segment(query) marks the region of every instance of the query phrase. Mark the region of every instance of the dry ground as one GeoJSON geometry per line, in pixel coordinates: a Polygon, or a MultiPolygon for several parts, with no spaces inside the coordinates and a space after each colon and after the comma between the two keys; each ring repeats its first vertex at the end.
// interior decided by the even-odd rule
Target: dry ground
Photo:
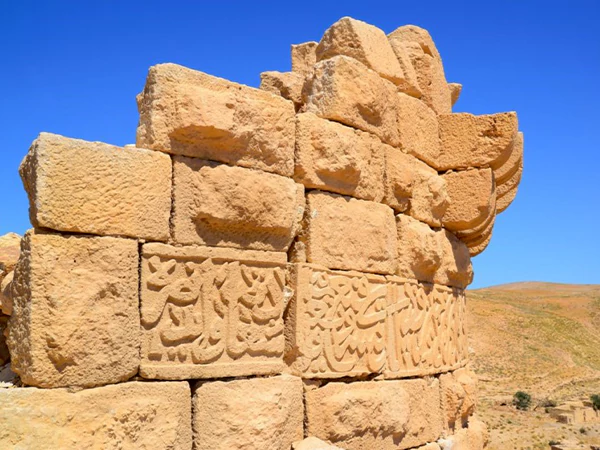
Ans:
{"type": "Polygon", "coordinates": [[[479,416],[490,426],[490,450],[527,449],[548,449],[550,440],[591,445],[600,445],[600,424],[586,424],[564,425],[551,418],[545,411],[544,402],[550,400],[558,402],[588,398],[593,394],[600,394],[600,285],[565,285],[549,283],[526,282],[468,291],[468,328],[472,367],[480,378],[479,416]],[[512,405],[512,396],[519,389],[533,396],[532,410],[524,412],[516,410],[512,405]]]}

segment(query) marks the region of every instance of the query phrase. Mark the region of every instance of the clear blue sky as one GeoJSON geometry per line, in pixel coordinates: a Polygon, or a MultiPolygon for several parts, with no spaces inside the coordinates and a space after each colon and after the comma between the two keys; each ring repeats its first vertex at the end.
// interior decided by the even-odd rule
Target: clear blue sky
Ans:
{"type": "Polygon", "coordinates": [[[319,39],[326,28],[344,15],[364,20],[389,32],[403,24],[415,24],[429,29],[442,55],[448,80],[463,83],[463,92],[455,110],[479,114],[516,110],[525,139],[525,171],[517,199],[497,220],[490,247],[474,260],[475,287],[526,280],[600,284],[600,192],[598,170],[600,155],[600,1],[414,1],[298,1],[233,2],[221,1],[1,1],[0,16],[1,84],[4,88],[0,102],[0,235],[10,231],[22,233],[29,227],[26,196],[17,173],[18,164],[39,132],[47,131],[72,137],[121,145],[135,142],[137,119],[135,96],[143,87],[148,66],[169,61],[249,85],[258,87],[260,71],[290,69],[289,44],[319,39]]]}

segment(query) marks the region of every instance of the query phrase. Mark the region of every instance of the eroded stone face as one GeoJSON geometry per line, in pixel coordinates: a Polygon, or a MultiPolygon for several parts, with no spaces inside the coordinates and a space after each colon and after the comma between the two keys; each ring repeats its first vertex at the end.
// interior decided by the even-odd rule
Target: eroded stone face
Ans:
{"type": "Polygon", "coordinates": [[[211,246],[230,247],[275,251],[286,251],[299,230],[304,210],[304,193],[303,186],[286,177],[255,170],[237,167],[196,159],[178,156],[174,158],[174,210],[172,222],[172,237],[176,244],[199,244],[211,246]]]}
{"type": "Polygon", "coordinates": [[[190,387],[186,382],[163,383],[130,382],[72,392],[66,389],[47,389],[25,388],[0,389],[0,422],[2,426],[0,433],[0,448],[20,448],[34,450],[85,448],[90,449],[157,450],[191,450],[192,444],[190,387]]]}
{"type": "Polygon", "coordinates": [[[189,379],[278,374],[283,370],[284,331],[282,315],[286,293],[285,284],[286,253],[275,253],[204,247],[175,247],[162,244],[144,244],[142,251],[141,307],[142,341],[140,374],[146,378],[171,379],[189,379]]]}
{"type": "Polygon", "coordinates": [[[17,265],[12,285],[13,311],[9,324],[9,336],[8,343],[12,359],[12,367],[25,384],[47,388],[74,386],[89,387],[124,381],[135,375],[138,369],[140,340],[138,298],[138,244],[135,240],[106,237],[63,236],[49,233],[29,231],[24,238],[21,256],[17,265]]]}
{"type": "Polygon", "coordinates": [[[406,449],[437,440],[443,430],[443,420],[440,405],[439,382],[434,380],[379,381],[346,383],[333,382],[319,388],[307,391],[305,395],[307,433],[349,450],[360,449],[406,449]]]}
{"type": "Polygon", "coordinates": [[[228,381],[202,382],[197,384],[193,398],[193,410],[194,448],[200,450],[259,449],[289,449],[292,443],[303,438],[303,416],[302,383],[300,378],[286,375],[275,377],[228,381]]]}
{"type": "Polygon", "coordinates": [[[98,142],[88,142],[47,133],[42,133],[33,143],[20,168],[20,174],[29,197],[31,222],[36,227],[53,229],[58,231],[85,233],[100,235],[118,235],[157,241],[167,241],[169,232],[169,219],[171,204],[171,161],[167,155],[139,148],[122,148],[98,142]]]}
{"type": "Polygon", "coordinates": [[[342,196],[319,191],[312,191],[307,194],[307,210],[305,228],[301,237],[306,244],[306,258],[308,262],[322,265],[331,269],[356,270],[372,273],[393,274],[396,266],[396,238],[393,210],[386,205],[342,196]]]}
{"type": "Polygon", "coordinates": [[[173,64],[161,64],[150,68],[144,91],[139,100],[140,121],[137,132],[137,146],[174,154],[213,160],[290,176],[293,172],[294,126],[294,106],[291,102],[263,90],[252,88],[173,64]]]}
{"type": "Polygon", "coordinates": [[[270,71],[261,73],[261,80],[260,89],[273,93],[293,102],[296,109],[299,109],[302,103],[302,93],[305,77],[297,72],[283,72],[270,71]]]}
{"type": "Polygon", "coordinates": [[[442,404],[446,415],[447,429],[452,433],[468,426],[469,418],[474,414],[477,395],[477,378],[475,374],[466,368],[461,368],[453,372],[440,375],[440,383],[442,399],[442,404]]]}
{"type": "Polygon", "coordinates": [[[312,73],[314,65],[316,64],[316,48],[319,43],[313,41],[291,46],[291,59],[292,71],[304,75],[308,75],[312,73]]]}

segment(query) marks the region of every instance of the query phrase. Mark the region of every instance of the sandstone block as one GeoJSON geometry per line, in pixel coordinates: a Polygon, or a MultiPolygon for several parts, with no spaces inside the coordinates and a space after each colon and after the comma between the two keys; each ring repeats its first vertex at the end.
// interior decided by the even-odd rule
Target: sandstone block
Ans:
{"type": "Polygon", "coordinates": [[[363,64],[394,84],[406,83],[406,77],[384,32],[376,27],[361,21],[348,17],[344,17],[332,25],[324,34],[316,50],[317,62],[341,55],[356,59],[363,64]]]}
{"type": "Polygon", "coordinates": [[[320,189],[376,202],[381,201],[383,193],[384,160],[386,145],[373,135],[347,127],[338,123],[322,119],[310,113],[304,113],[296,116],[296,158],[294,179],[308,188],[320,189]]]}
{"type": "Polygon", "coordinates": [[[229,381],[204,382],[198,383],[193,396],[193,412],[194,448],[198,450],[214,450],[245,449],[249,450],[278,449],[285,450],[290,449],[292,443],[303,438],[303,416],[302,382],[300,378],[285,375],[271,378],[259,378],[229,381]]]}
{"type": "Polygon", "coordinates": [[[359,377],[382,372],[385,362],[386,279],[382,276],[365,274],[358,272],[331,271],[315,265],[298,264],[293,266],[291,277],[291,285],[294,295],[287,310],[286,322],[286,360],[294,372],[305,378],[335,378],[352,376],[359,377]]]}
{"type": "Polygon", "coordinates": [[[202,160],[176,156],[174,160],[174,186],[173,190],[174,208],[172,223],[172,238],[176,244],[196,244],[275,251],[286,251],[298,232],[304,211],[304,191],[303,186],[286,177],[260,171],[226,165],[202,160]]]}
{"type": "Polygon", "coordinates": [[[48,389],[24,388],[0,389],[0,448],[39,450],[100,449],[145,450],[191,450],[192,444],[190,389],[188,383],[151,383],[132,382],[72,392],[66,389],[48,389]]]}
{"type": "Polygon", "coordinates": [[[448,172],[441,176],[446,180],[449,203],[442,221],[444,226],[451,231],[469,230],[485,222],[494,211],[496,189],[491,169],[471,169],[462,171],[448,172]]]}
{"type": "Polygon", "coordinates": [[[446,415],[447,429],[451,432],[467,427],[470,416],[472,416],[475,410],[477,395],[477,378],[475,374],[466,368],[462,368],[453,372],[440,375],[440,382],[442,401],[442,407],[446,415]]]}
{"type": "Polygon", "coordinates": [[[464,243],[451,232],[443,229],[438,232],[441,248],[442,257],[440,267],[434,278],[434,282],[444,285],[465,288],[473,281],[473,271],[470,256],[474,256],[468,244],[464,243]]]}
{"type": "Polygon", "coordinates": [[[420,380],[355,382],[350,384],[333,382],[320,388],[308,391],[305,395],[306,413],[306,433],[349,450],[364,449],[407,449],[437,440],[442,433],[443,421],[440,405],[439,382],[435,380],[420,380]]]}
{"type": "Polygon", "coordinates": [[[483,450],[486,448],[489,438],[487,427],[483,422],[473,416],[469,421],[468,428],[465,428],[459,431],[454,435],[439,441],[440,446],[442,450],[483,450]]]}
{"type": "Polygon", "coordinates": [[[451,99],[451,104],[453,107],[458,100],[460,96],[462,89],[462,84],[456,83],[449,83],[448,86],[450,91],[451,99]]]}
{"type": "Polygon", "coordinates": [[[468,246],[469,253],[472,257],[476,256],[481,253],[486,249],[490,242],[492,237],[492,230],[490,229],[489,231],[471,240],[464,243],[468,246]]]}
{"type": "Polygon", "coordinates": [[[294,108],[291,102],[263,90],[252,88],[173,64],[161,64],[150,68],[144,91],[139,100],[140,120],[137,131],[137,146],[174,154],[213,160],[290,176],[293,172],[294,132],[294,108]]]}
{"type": "Polygon", "coordinates": [[[19,257],[21,236],[15,233],[7,233],[6,235],[0,236],[0,283],[5,275],[13,271],[17,263],[19,257]]]}
{"type": "Polygon", "coordinates": [[[498,199],[500,199],[507,195],[511,190],[516,190],[521,180],[523,168],[523,159],[521,158],[517,167],[517,170],[513,173],[511,177],[505,180],[501,185],[497,186],[496,192],[498,199]]]}
{"type": "Polygon", "coordinates": [[[8,345],[11,353],[13,370],[18,373],[25,384],[46,388],[75,386],[88,387],[123,381],[135,375],[139,365],[138,250],[138,241],[120,238],[67,236],[29,231],[24,238],[21,256],[12,282],[13,312],[10,320],[8,345]]]}
{"type": "Polygon", "coordinates": [[[142,337],[140,374],[146,378],[171,379],[192,379],[277,374],[283,370],[284,332],[282,315],[285,301],[289,295],[285,287],[286,254],[199,246],[175,247],[163,244],[152,243],[143,245],[141,272],[141,311],[142,337]]]}
{"type": "Polygon", "coordinates": [[[14,278],[14,271],[11,271],[3,278],[0,284],[0,313],[10,316],[12,313],[12,297],[11,293],[12,287],[12,282],[14,278]]]}
{"type": "Polygon", "coordinates": [[[468,355],[467,340],[464,325],[466,318],[466,301],[463,289],[418,282],[397,277],[388,277],[387,293],[386,344],[387,365],[384,376],[389,379],[413,376],[425,376],[459,368],[466,364],[468,355]]]}
{"type": "Polygon", "coordinates": [[[312,78],[308,79],[304,88],[305,110],[325,119],[332,120],[376,135],[385,143],[395,146],[400,144],[397,108],[395,101],[389,101],[396,95],[397,90],[394,84],[382,78],[376,73],[355,59],[344,56],[337,56],[317,63],[312,78]]]}
{"type": "Polygon", "coordinates": [[[273,93],[293,102],[296,110],[298,110],[302,103],[302,93],[305,77],[297,72],[283,72],[270,71],[261,73],[261,80],[260,89],[273,93]]]}
{"type": "Polygon", "coordinates": [[[397,40],[406,43],[416,43],[422,50],[426,54],[430,55],[436,60],[441,61],[441,57],[429,32],[423,28],[413,25],[405,25],[398,28],[388,35],[389,40],[397,40]]]}
{"type": "Polygon", "coordinates": [[[437,163],[440,153],[439,133],[437,116],[425,103],[415,98],[399,93],[396,97],[395,103],[398,116],[398,129],[400,137],[400,146],[403,151],[414,156],[423,161],[433,168],[437,168],[437,163]]]}
{"type": "Polygon", "coordinates": [[[393,274],[396,267],[397,240],[393,210],[387,206],[378,203],[355,199],[319,191],[312,191],[307,194],[307,209],[305,229],[301,238],[306,244],[306,254],[307,262],[319,264],[331,269],[356,270],[372,273],[393,274]]]}
{"type": "Polygon", "coordinates": [[[524,141],[522,132],[518,132],[512,146],[509,146],[510,152],[505,153],[505,159],[499,159],[492,162],[490,166],[493,171],[497,186],[501,186],[503,184],[513,176],[515,172],[517,172],[522,165],[523,155],[523,149],[524,141]]]}
{"type": "Polygon", "coordinates": [[[292,445],[292,450],[344,450],[339,447],[331,445],[315,437],[308,437],[300,441],[294,442],[292,445]]]}
{"type": "Polygon", "coordinates": [[[88,142],[47,133],[42,133],[33,143],[19,170],[30,201],[30,218],[33,226],[61,231],[106,235],[118,235],[161,241],[168,240],[171,201],[171,163],[169,157],[153,151],[135,148],[122,148],[98,142],[88,142]]]}
{"type": "Polygon", "coordinates": [[[311,74],[316,63],[316,50],[318,43],[313,41],[291,46],[292,71],[299,73],[305,76],[311,74]]]}
{"type": "Polygon", "coordinates": [[[383,202],[398,212],[405,212],[411,216],[432,226],[441,226],[441,221],[447,207],[448,201],[445,181],[436,171],[423,162],[392,147],[385,146],[386,163],[385,188],[385,196],[383,202]]]}
{"type": "Polygon", "coordinates": [[[422,92],[418,83],[418,79],[407,49],[403,42],[397,39],[387,37],[404,75],[404,80],[398,84],[398,91],[417,98],[422,98],[422,92]]]}
{"type": "Polygon", "coordinates": [[[440,155],[437,165],[437,170],[462,169],[473,167],[486,167],[502,156],[504,152],[512,146],[517,134],[518,126],[517,115],[513,112],[477,116],[467,113],[443,114],[439,116],[439,128],[441,148],[440,155]]]}

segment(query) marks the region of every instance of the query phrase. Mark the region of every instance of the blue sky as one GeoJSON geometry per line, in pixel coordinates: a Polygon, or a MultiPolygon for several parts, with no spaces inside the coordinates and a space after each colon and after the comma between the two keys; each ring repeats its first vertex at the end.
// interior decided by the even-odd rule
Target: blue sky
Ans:
{"type": "Polygon", "coordinates": [[[498,217],[490,247],[473,261],[476,275],[473,287],[528,280],[580,283],[600,283],[600,182],[598,177],[600,117],[600,1],[415,1],[275,2],[179,1],[142,1],[3,1],[0,6],[0,82],[4,89],[0,103],[0,235],[9,231],[24,232],[29,226],[26,197],[17,173],[18,164],[39,132],[47,131],[78,138],[121,145],[135,142],[137,119],[135,96],[143,87],[148,67],[156,63],[173,62],[252,86],[258,86],[260,71],[290,69],[289,44],[319,39],[327,27],[343,16],[352,16],[390,32],[400,25],[415,24],[429,29],[442,56],[448,81],[463,83],[463,92],[455,110],[480,114],[516,110],[525,139],[525,171],[517,199],[507,211],[498,217]]]}

